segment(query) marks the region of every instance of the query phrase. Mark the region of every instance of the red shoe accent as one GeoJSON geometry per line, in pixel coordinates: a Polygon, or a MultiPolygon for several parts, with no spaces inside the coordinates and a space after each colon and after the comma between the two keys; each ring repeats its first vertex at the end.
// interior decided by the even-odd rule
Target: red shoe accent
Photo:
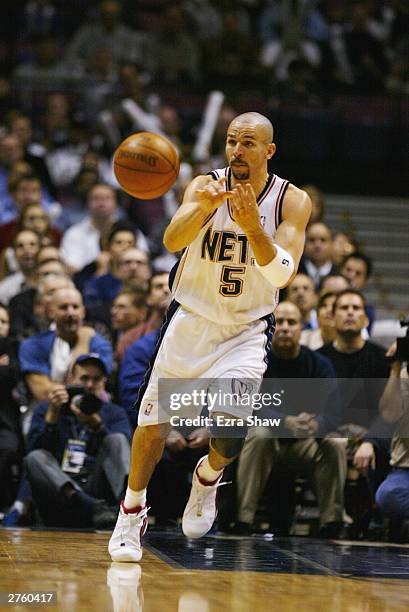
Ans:
{"type": "Polygon", "coordinates": [[[122,501],[121,504],[121,506],[125,514],[136,514],[140,512],[143,508],[146,508],[146,503],[145,506],[137,506],[133,508],[129,509],[126,508],[124,504],[124,501],[122,501]]]}
{"type": "Polygon", "coordinates": [[[223,470],[219,477],[217,477],[214,481],[210,482],[207,481],[203,479],[199,476],[198,469],[199,469],[202,462],[203,462],[205,458],[203,458],[203,461],[202,460],[198,466],[197,466],[195,471],[196,473],[196,475],[201,485],[202,484],[204,486],[213,486],[219,482],[223,475],[223,470]]]}

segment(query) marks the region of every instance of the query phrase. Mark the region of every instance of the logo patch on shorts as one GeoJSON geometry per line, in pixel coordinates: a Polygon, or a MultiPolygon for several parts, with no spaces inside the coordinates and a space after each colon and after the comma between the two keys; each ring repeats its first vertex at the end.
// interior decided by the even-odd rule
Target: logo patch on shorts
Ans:
{"type": "Polygon", "coordinates": [[[232,379],[231,384],[233,393],[238,395],[236,396],[241,397],[245,395],[251,395],[253,392],[253,385],[249,382],[236,379],[232,379]]]}

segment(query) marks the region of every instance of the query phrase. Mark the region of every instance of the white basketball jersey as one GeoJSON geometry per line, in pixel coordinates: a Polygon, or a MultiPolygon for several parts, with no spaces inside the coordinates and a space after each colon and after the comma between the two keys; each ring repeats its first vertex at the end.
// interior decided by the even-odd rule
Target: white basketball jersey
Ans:
{"type": "MultiPolygon", "coordinates": [[[[261,318],[273,312],[278,302],[278,289],[267,281],[255,265],[255,258],[247,238],[240,226],[234,221],[231,208],[228,200],[208,217],[195,240],[186,248],[179,263],[172,288],[175,299],[187,309],[205,318],[220,324],[244,324],[261,318]]],[[[261,221],[266,233],[274,238],[276,230],[281,220],[281,208],[288,181],[270,174],[267,184],[257,199],[261,221]]],[[[214,170],[210,173],[213,178],[227,177],[226,190],[230,190],[231,168],[214,170]]]]}

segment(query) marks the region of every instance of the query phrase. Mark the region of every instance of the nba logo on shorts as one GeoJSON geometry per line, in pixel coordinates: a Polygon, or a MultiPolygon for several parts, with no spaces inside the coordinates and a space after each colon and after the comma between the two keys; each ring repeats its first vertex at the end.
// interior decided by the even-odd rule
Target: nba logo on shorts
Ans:
{"type": "Polygon", "coordinates": [[[144,411],[144,414],[147,416],[149,416],[154,406],[153,403],[149,402],[148,402],[144,411]]]}
{"type": "Polygon", "coordinates": [[[253,391],[253,386],[250,382],[236,379],[232,379],[231,384],[232,388],[232,392],[235,394],[239,397],[243,397],[246,395],[250,395],[253,391]]]}

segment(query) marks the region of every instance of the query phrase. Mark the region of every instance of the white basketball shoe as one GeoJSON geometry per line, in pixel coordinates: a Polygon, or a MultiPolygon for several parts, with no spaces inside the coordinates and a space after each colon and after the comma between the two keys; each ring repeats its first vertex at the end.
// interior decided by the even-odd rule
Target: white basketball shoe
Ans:
{"type": "Polygon", "coordinates": [[[145,532],[147,528],[148,521],[147,517],[148,507],[140,508],[132,512],[126,511],[122,502],[114,531],[113,532],[110,539],[108,549],[113,561],[118,562],[137,562],[141,560],[142,554],[141,538],[145,532]]]}
{"type": "Polygon", "coordinates": [[[199,538],[206,534],[211,528],[217,515],[217,488],[228,483],[220,483],[223,474],[212,484],[203,484],[199,478],[197,471],[201,463],[207,456],[200,458],[193,475],[191,493],[184,512],[182,523],[182,529],[184,534],[191,539],[199,538]]]}

